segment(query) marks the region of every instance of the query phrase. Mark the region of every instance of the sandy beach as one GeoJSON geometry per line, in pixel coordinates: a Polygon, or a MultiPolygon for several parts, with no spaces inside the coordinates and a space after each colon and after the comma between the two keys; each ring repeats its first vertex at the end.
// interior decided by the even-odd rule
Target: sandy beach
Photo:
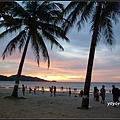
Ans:
{"type": "Polygon", "coordinates": [[[108,93],[106,95],[106,102],[105,104],[101,104],[99,100],[99,102],[95,102],[93,99],[93,95],[91,93],[90,96],[90,109],[88,110],[78,109],[76,108],[81,106],[82,98],[77,94],[79,93],[72,93],[70,97],[68,94],[68,92],[57,92],[55,98],[53,95],[51,98],[50,93],[50,92],[46,91],[43,95],[41,91],[36,91],[36,94],[33,93],[33,90],[31,94],[29,94],[28,91],[26,91],[24,96],[22,94],[22,92],[20,88],[19,91],[19,97],[23,97],[25,97],[27,99],[9,99],[4,97],[9,96],[10,96],[12,92],[12,89],[8,89],[0,88],[0,118],[4,118],[8,119],[9,118],[65,118],[63,119],[68,118],[120,118],[120,106],[114,107],[111,105],[108,106],[108,102],[112,102],[112,94],[108,93]]]}

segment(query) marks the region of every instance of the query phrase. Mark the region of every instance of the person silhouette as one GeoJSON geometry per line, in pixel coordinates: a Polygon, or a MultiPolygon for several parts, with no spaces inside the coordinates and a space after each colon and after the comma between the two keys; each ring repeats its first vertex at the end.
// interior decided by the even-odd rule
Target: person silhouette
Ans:
{"type": "Polygon", "coordinates": [[[42,92],[44,95],[44,87],[42,85],[42,92]]]}
{"type": "Polygon", "coordinates": [[[53,86],[48,88],[50,88],[50,91],[52,97],[53,90],[53,86]]]}
{"type": "Polygon", "coordinates": [[[22,90],[24,96],[25,94],[25,87],[22,83],[22,90]]]}
{"type": "Polygon", "coordinates": [[[71,88],[69,86],[69,96],[71,96],[71,88]]]}
{"type": "Polygon", "coordinates": [[[83,90],[81,90],[79,96],[82,97],[83,95],[83,90]]]}
{"type": "Polygon", "coordinates": [[[96,85],[94,88],[94,98],[97,103],[99,100],[99,91],[96,85]]]}
{"type": "MultiPolygon", "coordinates": [[[[112,90],[113,98],[113,102],[119,102],[120,91],[119,88],[116,88],[115,85],[112,85],[112,90]]],[[[116,107],[116,105],[113,106],[116,107]]]]}
{"type": "Polygon", "coordinates": [[[56,95],[56,86],[54,86],[54,98],[56,95]]]}
{"type": "Polygon", "coordinates": [[[100,90],[101,102],[101,103],[105,104],[105,92],[106,94],[105,86],[103,84],[102,87],[100,90]]]}

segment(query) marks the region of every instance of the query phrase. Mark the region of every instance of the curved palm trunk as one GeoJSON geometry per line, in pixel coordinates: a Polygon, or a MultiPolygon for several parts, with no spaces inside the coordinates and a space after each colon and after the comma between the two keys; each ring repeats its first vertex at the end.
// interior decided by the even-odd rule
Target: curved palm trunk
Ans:
{"type": "Polygon", "coordinates": [[[84,89],[84,94],[82,100],[82,104],[81,108],[84,109],[89,109],[89,95],[91,80],[92,72],[94,57],[95,53],[95,49],[97,40],[98,28],[99,22],[100,18],[99,20],[100,16],[101,8],[101,3],[99,3],[98,10],[97,11],[96,18],[99,18],[95,20],[95,22],[92,38],[92,42],[91,43],[89,56],[87,70],[85,82],[84,89]]]}
{"type": "Polygon", "coordinates": [[[18,92],[19,82],[22,71],[23,66],[26,54],[29,42],[30,37],[30,33],[29,35],[26,42],[24,50],[22,56],[19,66],[19,67],[16,79],[14,87],[12,94],[13,97],[18,97],[18,92]]]}

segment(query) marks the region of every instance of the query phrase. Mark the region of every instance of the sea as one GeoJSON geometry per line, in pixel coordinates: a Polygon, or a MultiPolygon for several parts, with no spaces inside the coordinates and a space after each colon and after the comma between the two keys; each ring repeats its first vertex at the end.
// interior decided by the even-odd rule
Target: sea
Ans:
{"type": "MultiPolygon", "coordinates": [[[[70,87],[72,92],[76,92],[78,93],[82,90],[84,90],[84,82],[37,82],[31,81],[33,82],[27,81],[20,81],[19,84],[19,88],[22,88],[22,84],[24,84],[27,90],[28,89],[29,89],[30,86],[33,90],[36,87],[40,88],[39,89],[40,91],[43,86],[45,90],[45,91],[49,91],[49,88],[53,86],[56,86],[58,92],[59,91],[68,91],[69,87],[70,87]]],[[[94,87],[97,86],[98,89],[100,90],[103,84],[104,86],[105,84],[105,88],[107,93],[111,93],[112,87],[112,85],[114,85],[118,88],[120,88],[120,82],[91,82],[90,89],[90,93],[93,92],[94,87]]],[[[5,89],[13,88],[15,83],[15,81],[0,81],[0,88],[7,88],[5,89]]]]}

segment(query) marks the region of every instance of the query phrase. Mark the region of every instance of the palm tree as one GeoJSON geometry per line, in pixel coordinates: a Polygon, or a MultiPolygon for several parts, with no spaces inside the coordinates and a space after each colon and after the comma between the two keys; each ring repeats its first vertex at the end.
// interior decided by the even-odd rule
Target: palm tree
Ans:
{"type": "Polygon", "coordinates": [[[82,100],[82,106],[79,108],[85,109],[89,109],[89,94],[91,81],[93,65],[95,52],[95,49],[98,41],[100,40],[101,34],[104,36],[105,42],[106,43],[111,46],[112,45],[116,42],[115,41],[113,32],[112,27],[113,29],[113,22],[117,23],[118,21],[119,12],[120,4],[119,2],[106,2],[108,1],[101,2],[93,1],[95,2],[88,1],[86,2],[70,2],[65,9],[64,14],[65,15],[67,15],[67,19],[68,21],[63,24],[63,27],[65,31],[65,33],[67,33],[69,29],[73,26],[76,21],[77,21],[77,26],[79,31],[80,30],[84,24],[90,20],[91,26],[92,37],[90,49],[89,54],[87,69],[85,81],[84,88],[84,94],[82,100]]]}
{"type": "Polygon", "coordinates": [[[48,69],[50,66],[50,60],[47,48],[46,47],[45,41],[49,41],[51,44],[51,50],[53,46],[54,45],[58,46],[61,50],[65,50],[64,49],[59,43],[57,40],[59,37],[67,41],[69,41],[69,39],[63,34],[64,32],[58,24],[56,24],[60,21],[56,22],[56,20],[60,15],[62,11],[64,6],[62,4],[53,2],[23,2],[23,6],[19,5],[19,4],[15,6],[12,10],[13,17],[15,20],[15,24],[7,24],[7,22],[3,20],[3,22],[1,19],[0,26],[0,27],[4,26],[8,28],[3,32],[0,34],[0,38],[4,37],[6,34],[14,32],[19,30],[18,34],[11,40],[10,41],[6,47],[2,55],[2,56],[4,60],[8,53],[9,54],[11,55],[17,48],[21,51],[23,47],[25,47],[24,48],[21,60],[19,66],[15,83],[14,88],[12,93],[12,97],[18,97],[18,90],[19,82],[22,71],[23,65],[25,60],[26,54],[28,47],[30,41],[31,43],[32,49],[36,58],[38,66],[39,66],[39,61],[42,56],[45,62],[46,60],[48,63],[48,69]]]}

